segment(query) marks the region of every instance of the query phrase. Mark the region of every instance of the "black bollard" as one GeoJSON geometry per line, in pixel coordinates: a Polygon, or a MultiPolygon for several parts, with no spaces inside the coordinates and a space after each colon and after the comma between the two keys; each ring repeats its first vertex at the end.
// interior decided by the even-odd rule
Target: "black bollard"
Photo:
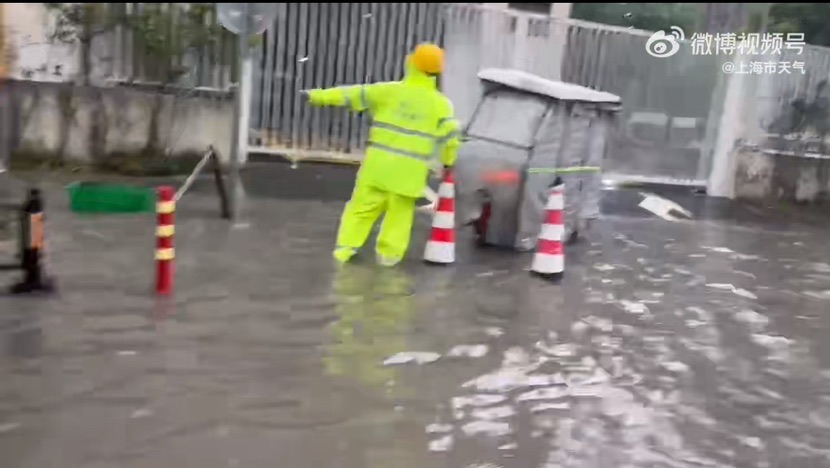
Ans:
{"type": "Polygon", "coordinates": [[[20,211],[20,267],[23,272],[23,280],[11,288],[11,294],[22,294],[36,292],[52,292],[54,288],[54,283],[46,274],[43,267],[44,245],[45,234],[44,229],[44,220],[43,203],[39,189],[31,189],[26,200],[20,211]]]}

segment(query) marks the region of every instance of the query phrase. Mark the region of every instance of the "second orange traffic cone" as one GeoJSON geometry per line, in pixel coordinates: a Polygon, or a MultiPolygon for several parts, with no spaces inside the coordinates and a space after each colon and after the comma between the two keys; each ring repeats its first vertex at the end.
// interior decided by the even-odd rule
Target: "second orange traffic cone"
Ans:
{"type": "Polygon", "coordinates": [[[564,255],[563,240],[565,228],[564,223],[564,183],[558,176],[550,190],[544,216],[543,223],[538,237],[536,250],[531,268],[531,273],[553,281],[558,281],[562,279],[564,272],[564,255]]]}

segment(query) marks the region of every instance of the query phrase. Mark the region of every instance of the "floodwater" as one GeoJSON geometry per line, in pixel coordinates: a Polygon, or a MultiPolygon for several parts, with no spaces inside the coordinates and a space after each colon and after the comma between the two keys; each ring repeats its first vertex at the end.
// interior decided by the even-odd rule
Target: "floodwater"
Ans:
{"type": "Polygon", "coordinates": [[[230,228],[215,216],[215,200],[200,196],[182,202],[177,227],[177,296],[165,302],[151,298],[153,220],[144,216],[83,218],[67,214],[52,197],[49,265],[62,291],[54,298],[0,299],[0,366],[0,452],[4,467],[156,468],[161,467],[450,467],[454,468],[639,467],[830,467],[830,317],[830,250],[825,231],[801,225],[766,225],[702,219],[680,223],[642,216],[607,215],[583,243],[569,249],[565,281],[555,286],[527,275],[530,256],[472,249],[467,235],[461,235],[457,265],[431,268],[418,261],[428,222],[420,219],[410,261],[394,270],[374,266],[370,248],[357,263],[337,270],[328,255],[342,201],[251,199],[249,224],[230,228]]]}

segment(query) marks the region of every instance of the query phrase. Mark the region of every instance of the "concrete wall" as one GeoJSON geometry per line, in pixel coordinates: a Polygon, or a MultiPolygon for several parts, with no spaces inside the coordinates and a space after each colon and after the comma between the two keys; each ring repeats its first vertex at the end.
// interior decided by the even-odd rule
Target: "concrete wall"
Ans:
{"type": "Polygon", "coordinates": [[[49,43],[49,35],[52,25],[52,21],[43,3],[4,3],[3,26],[5,32],[6,50],[8,65],[8,77],[18,79],[32,79],[40,81],[65,81],[75,76],[78,71],[78,48],[68,44],[49,43]]]}
{"type": "MultiPolygon", "coordinates": [[[[804,202],[829,202],[828,170],[830,164],[830,116],[827,105],[830,100],[830,88],[826,87],[826,77],[830,70],[830,49],[807,46],[803,56],[776,58],[776,62],[803,60],[808,73],[733,74],[724,79],[723,111],[720,117],[708,188],[709,195],[731,198],[804,202]]],[[[751,62],[749,57],[740,57],[745,62],[751,62]]]]}
{"type": "Polygon", "coordinates": [[[736,167],[735,178],[735,196],[739,198],[765,201],[782,200],[800,202],[830,202],[830,156],[815,154],[798,154],[746,146],[735,148],[736,167]]]}
{"type": "Polygon", "coordinates": [[[12,118],[4,122],[6,132],[12,134],[11,143],[14,151],[52,156],[72,160],[88,162],[96,155],[103,157],[115,154],[129,154],[141,151],[149,145],[154,112],[157,119],[156,147],[172,155],[205,151],[208,145],[214,145],[225,159],[229,156],[232,126],[233,100],[228,93],[204,92],[183,94],[167,90],[118,87],[104,88],[86,88],[54,83],[13,81],[0,89],[0,102],[11,102],[12,118]],[[100,130],[96,136],[93,129],[97,125],[100,130]]]}

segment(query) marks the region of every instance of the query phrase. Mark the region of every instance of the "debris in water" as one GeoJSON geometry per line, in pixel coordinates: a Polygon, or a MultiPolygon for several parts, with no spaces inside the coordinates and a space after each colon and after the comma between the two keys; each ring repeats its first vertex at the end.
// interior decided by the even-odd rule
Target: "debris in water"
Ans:
{"type": "Polygon", "coordinates": [[[503,392],[511,390],[524,385],[526,377],[524,372],[518,369],[501,369],[491,373],[480,376],[463,384],[461,388],[474,388],[480,391],[491,392],[503,392]]]}
{"type": "Polygon", "coordinates": [[[604,264],[598,264],[594,265],[594,269],[603,272],[611,271],[616,269],[616,267],[612,265],[606,263],[604,264]]]}
{"type": "Polygon", "coordinates": [[[557,373],[552,375],[528,375],[526,381],[526,385],[530,387],[546,387],[560,385],[567,385],[561,374],[557,373]]]}
{"type": "Polygon", "coordinates": [[[790,345],[791,341],[787,338],[783,336],[777,336],[758,334],[752,334],[751,337],[754,342],[762,346],[773,348],[786,347],[790,345]]]}
{"type": "Polygon", "coordinates": [[[732,292],[737,295],[751,299],[757,299],[756,295],[742,288],[737,288],[731,284],[722,284],[710,283],[705,286],[715,289],[724,290],[728,290],[732,292]]]}
{"type": "Polygon", "coordinates": [[[763,444],[760,438],[754,437],[747,437],[741,439],[741,442],[746,445],[752,448],[758,449],[762,449],[763,444]]]}
{"type": "Polygon", "coordinates": [[[300,63],[308,62],[309,58],[308,56],[305,56],[298,59],[299,64],[300,63]]]}
{"type": "Polygon", "coordinates": [[[453,435],[447,435],[441,438],[430,442],[428,447],[429,451],[434,452],[445,452],[451,449],[453,445],[453,435]]]}
{"type": "Polygon", "coordinates": [[[453,426],[449,424],[432,423],[426,427],[426,434],[443,433],[449,432],[452,430],[453,426]]]}
{"type": "Polygon", "coordinates": [[[117,355],[120,356],[132,356],[137,355],[137,352],[132,350],[121,350],[123,351],[118,351],[117,355]]]}
{"type": "Polygon", "coordinates": [[[459,345],[452,348],[447,354],[447,356],[452,357],[459,357],[480,358],[486,356],[488,352],[488,346],[481,344],[479,345],[459,345]]]}
{"type": "Polygon", "coordinates": [[[668,362],[664,362],[663,367],[671,372],[680,373],[685,373],[689,371],[689,366],[681,362],[677,361],[672,361],[668,362]]]}
{"type": "Polygon", "coordinates": [[[626,300],[620,300],[619,305],[627,312],[635,314],[639,314],[648,313],[650,309],[643,304],[638,302],[634,302],[626,300]]]}
{"type": "Polygon", "coordinates": [[[734,294],[754,300],[757,299],[757,296],[751,292],[741,288],[737,288],[732,291],[734,294]]]}
{"type": "Polygon", "coordinates": [[[550,348],[546,346],[541,342],[539,342],[535,345],[536,349],[554,357],[567,357],[575,355],[576,349],[575,345],[571,343],[564,343],[550,348]]]}
{"type": "Polygon", "coordinates": [[[610,333],[613,329],[613,322],[607,319],[603,319],[595,316],[589,316],[584,319],[584,322],[593,327],[600,330],[605,333],[610,333]]]}
{"type": "Polygon", "coordinates": [[[512,347],[505,351],[503,361],[503,365],[524,365],[530,362],[530,356],[525,350],[520,347],[512,347]]]}
{"type": "Polygon", "coordinates": [[[803,291],[803,294],[809,297],[811,297],[817,299],[826,300],[830,300],[830,290],[826,290],[824,291],[803,291]]]}
{"type": "Polygon", "coordinates": [[[0,433],[4,433],[12,431],[21,427],[21,424],[16,422],[10,422],[12,423],[8,423],[0,424],[0,433]]]}
{"type": "Polygon", "coordinates": [[[473,421],[462,426],[462,430],[466,435],[471,436],[478,434],[483,434],[493,436],[503,436],[511,433],[511,431],[508,423],[489,421],[473,421]]]}
{"type": "Polygon", "coordinates": [[[101,239],[106,239],[104,235],[95,231],[87,230],[83,230],[82,233],[86,235],[87,235],[101,239]]]}
{"type": "Polygon", "coordinates": [[[134,419],[142,418],[147,417],[153,414],[151,410],[146,408],[142,408],[135,411],[131,414],[131,418],[134,419]]]}
{"type": "Polygon", "coordinates": [[[432,352],[402,352],[386,359],[382,364],[387,366],[413,363],[420,364],[425,364],[437,361],[441,356],[440,354],[432,352]]]}
{"type": "Polygon", "coordinates": [[[583,336],[585,332],[589,329],[589,324],[581,320],[577,320],[579,321],[575,321],[571,327],[571,332],[575,337],[579,337],[583,336]]]}
{"type": "Polygon", "coordinates": [[[516,401],[529,401],[553,399],[561,398],[569,395],[567,387],[556,387],[554,388],[542,388],[526,392],[520,395],[516,399],[516,401]]]}
{"type": "Polygon", "coordinates": [[[649,193],[640,193],[644,198],[638,206],[652,213],[665,220],[674,221],[685,219],[693,219],[690,212],[671,200],[649,193]]]}
{"type": "Polygon", "coordinates": [[[724,247],[723,247],[722,247],[700,246],[705,250],[706,250],[719,253],[735,253],[734,251],[728,248],[724,247]]]}
{"type": "Polygon", "coordinates": [[[500,406],[488,408],[477,409],[472,412],[472,417],[481,420],[493,420],[512,416],[516,414],[515,410],[510,406],[504,405],[506,406],[500,406]]]}
{"type": "Polygon", "coordinates": [[[563,403],[542,403],[532,406],[530,410],[533,413],[537,413],[546,411],[551,410],[566,410],[570,409],[570,403],[565,402],[563,403]]]}
{"type": "Polygon", "coordinates": [[[748,324],[760,327],[766,326],[769,322],[769,319],[767,317],[752,310],[746,309],[748,310],[743,310],[735,314],[735,319],[748,324]]]}
{"type": "Polygon", "coordinates": [[[509,443],[498,447],[499,450],[513,450],[517,448],[519,446],[515,443],[509,443]]]}
{"type": "Polygon", "coordinates": [[[489,327],[485,329],[485,332],[488,336],[493,337],[498,337],[502,335],[504,333],[502,329],[495,327],[489,327]]]}
{"type": "Polygon", "coordinates": [[[830,265],[829,265],[825,263],[811,263],[807,265],[807,268],[819,273],[830,273],[830,265]]]}
{"type": "Polygon", "coordinates": [[[505,401],[507,397],[503,395],[497,395],[483,394],[481,395],[476,395],[468,397],[454,397],[452,400],[452,405],[455,410],[462,409],[468,406],[479,407],[493,405],[505,401]]]}

